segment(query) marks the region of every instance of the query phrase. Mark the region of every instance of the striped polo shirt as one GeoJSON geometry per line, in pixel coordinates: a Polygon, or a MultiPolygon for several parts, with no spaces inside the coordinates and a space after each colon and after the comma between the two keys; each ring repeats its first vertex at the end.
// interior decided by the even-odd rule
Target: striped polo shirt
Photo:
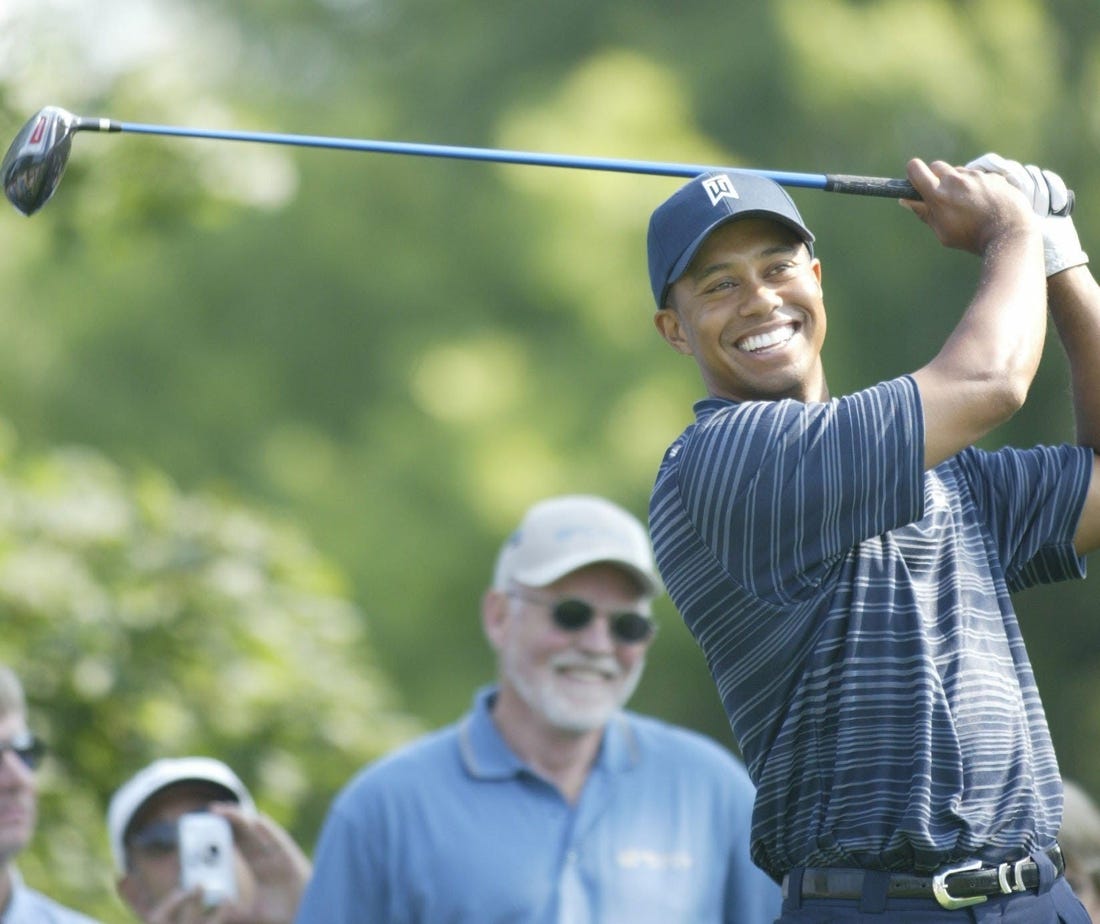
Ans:
{"type": "Polygon", "coordinates": [[[966,857],[999,862],[1053,842],[1061,819],[1060,779],[1046,720],[1009,594],[1029,585],[1085,576],[1085,564],[1071,546],[1091,472],[1091,452],[1072,446],[986,452],[969,449],[925,473],[922,406],[914,380],[903,377],[828,403],[699,401],[695,420],[666,452],[651,499],[650,525],[658,566],[674,603],[702,649],[758,792],[753,821],[753,858],[777,878],[794,866],[836,866],[927,871],[966,857]]]}

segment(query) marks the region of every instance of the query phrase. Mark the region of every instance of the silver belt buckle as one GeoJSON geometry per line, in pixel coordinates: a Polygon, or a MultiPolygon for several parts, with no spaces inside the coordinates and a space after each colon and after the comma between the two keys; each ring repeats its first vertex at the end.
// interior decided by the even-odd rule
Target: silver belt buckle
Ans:
{"type": "Polygon", "coordinates": [[[1023,877],[1023,866],[1030,861],[1030,857],[1025,857],[1013,863],[1007,862],[998,865],[998,881],[1003,894],[1026,891],[1026,887],[1023,877]],[[1012,871],[1014,882],[1009,881],[1008,870],[1012,871]]]}
{"type": "Polygon", "coordinates": [[[932,889],[935,900],[945,909],[953,910],[984,902],[988,899],[983,895],[961,898],[957,898],[950,895],[946,879],[956,873],[981,869],[983,864],[981,860],[976,860],[971,862],[942,870],[934,875],[932,881],[932,889]]]}

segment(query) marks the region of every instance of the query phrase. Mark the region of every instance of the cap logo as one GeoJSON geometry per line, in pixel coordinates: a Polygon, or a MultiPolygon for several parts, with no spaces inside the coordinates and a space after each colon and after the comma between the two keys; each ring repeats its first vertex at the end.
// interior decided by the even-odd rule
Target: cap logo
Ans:
{"type": "Polygon", "coordinates": [[[702,184],[709,197],[711,205],[716,206],[722,199],[738,199],[739,195],[728,175],[722,174],[705,179],[702,184]]]}

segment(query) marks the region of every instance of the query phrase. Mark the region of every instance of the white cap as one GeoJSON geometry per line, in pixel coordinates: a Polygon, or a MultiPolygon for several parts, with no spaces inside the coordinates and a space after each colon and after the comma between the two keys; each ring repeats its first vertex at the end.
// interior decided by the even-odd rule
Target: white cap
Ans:
{"type": "Polygon", "coordinates": [[[132,820],[151,797],[168,787],[185,782],[207,783],[222,789],[248,813],[255,813],[255,807],[252,797],[243,783],[229,767],[220,761],[206,757],[160,758],[140,771],[118,789],[111,798],[107,815],[108,834],[113,857],[120,874],[126,871],[125,837],[132,820]]]}
{"type": "Polygon", "coordinates": [[[570,495],[548,499],[535,504],[527,511],[518,527],[504,543],[497,558],[492,587],[504,591],[514,582],[533,587],[543,587],[585,566],[597,563],[608,563],[620,566],[638,580],[648,597],[661,593],[662,586],[655,565],[648,535],[641,522],[623,508],[603,498],[583,495],[570,495]]]}

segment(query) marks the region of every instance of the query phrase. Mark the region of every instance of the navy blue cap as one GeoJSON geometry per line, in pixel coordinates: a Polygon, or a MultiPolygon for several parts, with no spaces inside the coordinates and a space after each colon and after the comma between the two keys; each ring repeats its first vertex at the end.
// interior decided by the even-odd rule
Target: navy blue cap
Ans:
{"type": "Polygon", "coordinates": [[[717,226],[736,218],[769,218],[789,227],[802,238],[812,253],[813,235],[806,227],[793,201],[783,188],[772,180],[757,174],[730,170],[704,173],[684,185],[652,213],[648,233],[648,262],[652,290],[658,308],[662,307],[669,286],[679,279],[707,237],[717,226]]]}

